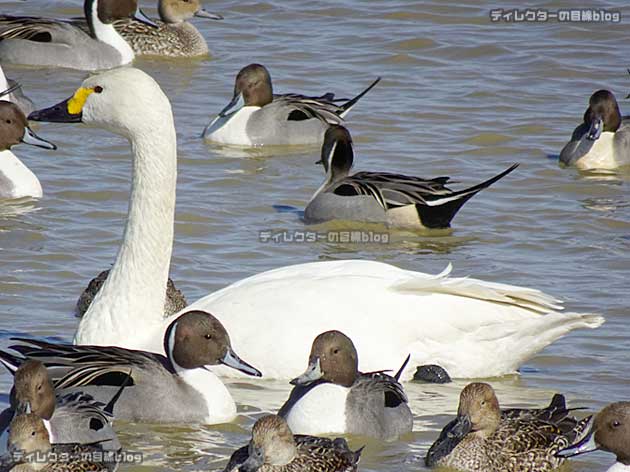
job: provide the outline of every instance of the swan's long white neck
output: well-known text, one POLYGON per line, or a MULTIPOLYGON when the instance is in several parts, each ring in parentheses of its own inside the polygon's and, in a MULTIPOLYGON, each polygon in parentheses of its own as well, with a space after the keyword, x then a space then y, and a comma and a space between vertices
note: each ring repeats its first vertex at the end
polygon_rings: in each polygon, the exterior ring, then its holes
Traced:
POLYGON ((144 348, 143 334, 155 333, 148 324, 160 323, 162 319, 173 239, 177 168, 176 136, 170 105, 167 111, 138 114, 143 121, 140 131, 130 131, 133 156, 133 172, 128 217, 121 245, 115 262, 106 281, 81 321, 75 337, 75 344, 120 344, 122 339, 127 348, 144 348), (100 332, 92 332, 96 325, 100 332))
POLYGON ((122 65, 130 63, 134 60, 135 55, 131 47, 121 35, 116 30, 112 24, 106 24, 101 21, 98 15, 98 0, 92 2, 91 15, 91 22, 93 30, 93 33, 96 39, 109 45, 116 49, 121 54, 122 58, 122 65))

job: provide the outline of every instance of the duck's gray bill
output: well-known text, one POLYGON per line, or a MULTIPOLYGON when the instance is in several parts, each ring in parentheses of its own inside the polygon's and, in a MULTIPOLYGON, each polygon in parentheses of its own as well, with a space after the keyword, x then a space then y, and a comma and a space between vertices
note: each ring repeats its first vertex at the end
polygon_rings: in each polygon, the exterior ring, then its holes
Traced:
POLYGON ((159 26, 152 20, 138 7, 136 11, 133 16, 134 19, 138 21, 154 28, 158 28, 159 26))
POLYGON ((56 150, 57 146, 54 144, 37 136, 30 128, 31 127, 26 126, 24 131, 24 135, 22 138, 21 142, 25 144, 31 145, 45 149, 52 150, 56 150))
POLYGON ((599 447, 595 441, 595 431, 592 429, 593 427, 594 418, 592 417, 585 429, 589 433, 574 444, 557 452, 555 456, 568 458, 597 450, 599 447))
POLYGON ((456 421, 452 425, 448 432, 449 436, 453 438, 462 438, 472 430, 472 423, 470 419, 467 415, 458 415, 456 421))
POLYGON ((594 141, 598 139, 601 135, 603 128, 604 124, 602 119, 598 117, 594 120, 593 120, 587 133, 587 139, 594 141))
POLYGON ((199 9, 195 14, 196 17, 198 17, 216 20, 223 20, 224 18, 222 15, 209 12, 204 9, 199 9))
POLYGON ((228 105, 219 113, 219 116, 223 117, 235 112, 242 108, 245 104, 244 99, 242 93, 237 93, 239 94, 235 95, 228 105))
POLYGON ((298 386, 306 386, 322 378, 323 374, 320 363, 320 359, 316 358, 315 360, 312 360, 304 373, 298 377, 290 381, 291 384, 298 386))
POLYGON ((257 377, 262 377, 262 373, 257 369, 243 361, 229 346, 225 355, 221 361, 222 364, 235 369, 249 375, 257 377))

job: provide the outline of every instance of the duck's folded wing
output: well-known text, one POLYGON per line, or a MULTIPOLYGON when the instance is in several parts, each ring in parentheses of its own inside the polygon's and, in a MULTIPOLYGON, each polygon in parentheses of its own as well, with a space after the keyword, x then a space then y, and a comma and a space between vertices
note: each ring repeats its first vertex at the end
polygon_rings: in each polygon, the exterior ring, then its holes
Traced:
POLYGON ((425 204, 429 201, 447 196, 453 193, 445 184, 450 183, 449 177, 440 177, 433 179, 427 179, 391 173, 379 172, 360 172, 346 178, 334 189, 334 193, 340 195, 368 195, 373 197, 385 210, 413 204, 425 204))
POLYGON ((85 32, 75 27, 69 22, 61 20, 43 18, 20 16, 0 15, 0 40, 7 39, 17 39, 45 43, 50 43, 75 44, 77 35, 84 37, 89 40, 89 29, 85 32))
POLYGON ((384 395, 384 406, 387 408, 395 408, 399 406, 403 403, 407 403, 408 399, 403 387, 394 377, 382 372, 374 372, 372 373, 366 373, 362 374, 352 387, 352 391, 357 393, 363 391, 366 399, 367 397, 375 394, 384 395))
POLYGON ((57 396, 57 404, 54 414, 54 425, 57 437, 55 442, 64 443, 76 442, 87 443, 99 443, 105 450, 120 450, 120 444, 111 425, 113 417, 110 411, 106 411, 107 406, 96 400, 90 395, 82 392, 74 392, 57 396))
POLYGON ((296 94, 284 94, 282 95, 275 95, 272 104, 268 105, 280 107, 286 110, 286 119, 289 121, 302 121, 315 118, 327 124, 342 124, 343 120, 339 115, 344 109, 327 98, 332 98, 328 94, 321 97, 308 97, 296 94))
POLYGON ((159 365, 168 369, 165 357, 158 354, 141 351, 130 350, 113 346, 87 346, 49 343, 41 340, 13 338, 22 344, 11 345, 10 348, 25 357, 39 360, 46 366, 57 389, 71 388, 92 385, 125 386, 133 386, 134 369, 138 367, 145 367, 149 365, 159 365))

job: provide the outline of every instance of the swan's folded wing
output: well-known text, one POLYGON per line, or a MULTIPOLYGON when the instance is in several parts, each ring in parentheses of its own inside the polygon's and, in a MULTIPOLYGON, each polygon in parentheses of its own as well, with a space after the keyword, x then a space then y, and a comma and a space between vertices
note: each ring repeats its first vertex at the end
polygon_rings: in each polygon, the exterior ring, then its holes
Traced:
POLYGON ((441 293, 507 304, 542 313, 563 309, 561 301, 537 289, 484 281, 472 278, 462 277, 449 277, 450 269, 433 277, 415 277, 413 272, 409 272, 410 276, 407 280, 399 282, 392 287, 397 290, 417 292, 424 291, 430 293, 441 293))

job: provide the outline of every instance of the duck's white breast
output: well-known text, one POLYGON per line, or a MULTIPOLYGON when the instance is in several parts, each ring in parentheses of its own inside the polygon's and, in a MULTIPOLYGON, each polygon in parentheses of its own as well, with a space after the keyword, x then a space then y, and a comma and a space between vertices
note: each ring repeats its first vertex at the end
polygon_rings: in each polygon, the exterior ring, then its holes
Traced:
POLYGON ((619 462, 617 462, 610 468, 609 468, 607 472, 630 472, 630 465, 625 465, 619 462))
MULTIPOLYGON (((231 422, 236 416, 236 405, 229 391, 220 379, 213 373, 202 368, 183 370, 179 372, 180 377, 189 385, 199 392, 205 400, 208 415, 205 420, 207 424, 218 424, 231 422)), ((181 406, 186 409, 186 404, 181 406)))
POLYGON ((315 387, 297 402, 289 412, 286 419, 289 426, 294 434, 303 434, 314 435, 331 433, 342 434, 346 432, 346 400, 349 389, 342 386, 326 383, 315 387))
POLYGON ((204 139, 224 144, 248 146, 254 144, 247 132, 247 124, 252 114, 261 108, 253 106, 247 106, 240 109, 236 112, 230 115, 223 117, 217 117, 204 131, 204 139))
POLYGON ((615 133, 611 132, 603 132, 597 140, 593 144, 588 153, 576 161, 576 167, 581 170, 606 169, 614 169, 618 166, 615 157, 613 142, 615 133))
POLYGON ((21 198, 26 197, 41 198, 43 194, 41 185, 35 174, 29 169, 9 150, 0 152, 0 197, 5 198, 21 198))

